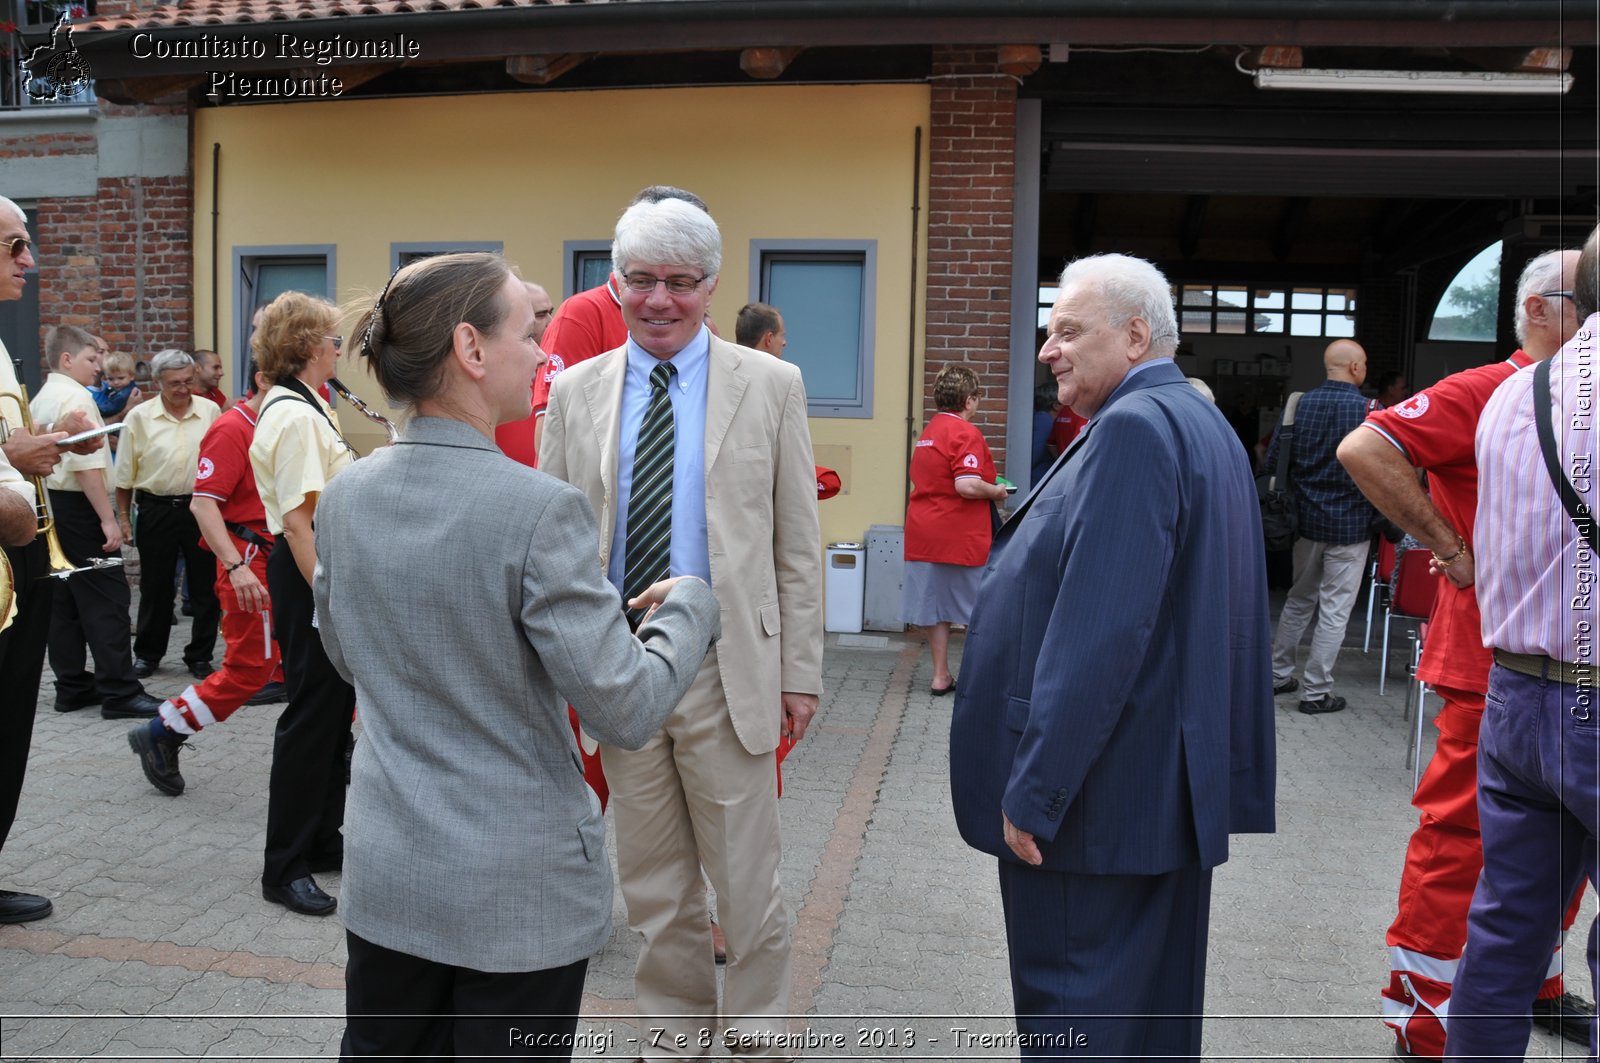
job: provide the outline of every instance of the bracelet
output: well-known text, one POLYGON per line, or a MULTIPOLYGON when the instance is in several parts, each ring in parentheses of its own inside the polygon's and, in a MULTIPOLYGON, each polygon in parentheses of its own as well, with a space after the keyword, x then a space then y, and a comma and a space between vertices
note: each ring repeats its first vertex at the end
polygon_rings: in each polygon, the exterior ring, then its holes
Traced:
POLYGON ((242 558, 234 564, 225 566, 224 571, 225 575, 230 575, 237 569, 246 565, 247 563, 246 559, 242 558))
POLYGON ((1448 558, 1441 557, 1435 552, 1430 551, 1431 556, 1440 569, 1447 569, 1464 555, 1467 551, 1467 545, 1463 537, 1458 533, 1457 538, 1457 551, 1448 558))

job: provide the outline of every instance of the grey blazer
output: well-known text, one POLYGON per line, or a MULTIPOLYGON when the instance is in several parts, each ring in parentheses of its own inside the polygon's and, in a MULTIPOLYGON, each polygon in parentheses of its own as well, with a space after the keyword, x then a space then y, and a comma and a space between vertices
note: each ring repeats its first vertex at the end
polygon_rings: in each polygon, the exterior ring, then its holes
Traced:
POLYGON ((598 803, 586 785, 565 708, 570 701, 588 732, 610 744, 637 749, 655 732, 689 687, 720 628, 716 597, 698 580, 681 583, 635 638, 627 629, 617 593, 599 570, 596 524, 580 491, 514 462, 469 426, 450 420, 419 417, 406 428, 402 441, 354 464, 331 483, 317 505, 315 594, 322 640, 334 665, 357 689, 362 732, 348 797, 340 910, 347 928, 370 942, 426 959, 491 972, 533 971, 563 966, 596 953, 609 933, 613 888, 598 803))

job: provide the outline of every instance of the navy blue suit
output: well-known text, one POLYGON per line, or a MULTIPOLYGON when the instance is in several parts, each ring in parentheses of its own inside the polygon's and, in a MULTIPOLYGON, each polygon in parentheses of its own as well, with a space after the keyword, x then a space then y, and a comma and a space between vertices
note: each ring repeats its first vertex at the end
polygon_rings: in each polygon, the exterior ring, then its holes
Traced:
POLYGON ((1244 455, 1226 421, 1170 361, 1159 361, 1124 380, 996 537, 966 641, 951 736, 951 779, 957 825, 968 844, 1000 858, 1020 1032, 1056 1029, 1028 1015, 1077 1015, 1071 1026, 1094 1037, 1077 1051, 1127 1055, 1198 1052, 1210 869, 1226 860, 1229 833, 1274 830, 1274 729, 1268 608, 1257 495, 1244 455), (1001 809, 1019 829, 1033 834, 1045 861, 1039 870, 1022 863, 1003 842, 1001 809), (1149 1038, 1148 1014, 1193 1014, 1193 1021, 1164 1041, 1149 1038), (1088 1024, 1082 1018, 1114 1012, 1133 1017, 1088 1024))

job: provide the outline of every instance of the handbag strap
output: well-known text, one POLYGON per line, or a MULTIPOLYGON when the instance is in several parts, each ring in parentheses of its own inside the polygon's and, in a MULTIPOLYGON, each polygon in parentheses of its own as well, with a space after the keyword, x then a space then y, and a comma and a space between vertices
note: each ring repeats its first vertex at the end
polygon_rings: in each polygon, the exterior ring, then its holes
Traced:
POLYGON ((1289 485, 1289 459, 1293 441, 1296 409, 1303 392, 1294 392, 1287 398, 1284 409, 1281 415, 1278 430, 1278 456, 1275 471, 1269 483, 1269 489, 1273 490, 1280 489, 1287 490, 1289 485))
POLYGON ((1600 552, 1594 517, 1566 476, 1561 472, 1552 425, 1552 398, 1550 388, 1550 358, 1538 362, 1534 372, 1534 418, 1541 450, 1549 476, 1559 495, 1566 512, 1592 550, 1600 552))

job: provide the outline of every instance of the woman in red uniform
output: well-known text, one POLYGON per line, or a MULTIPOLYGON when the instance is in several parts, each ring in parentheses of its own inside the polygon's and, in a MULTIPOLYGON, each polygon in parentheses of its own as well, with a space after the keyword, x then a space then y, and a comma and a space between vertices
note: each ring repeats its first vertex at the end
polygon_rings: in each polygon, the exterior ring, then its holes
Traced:
POLYGON ((913 487, 906 516, 902 620, 927 629, 933 664, 931 693, 936 697, 950 693, 956 685, 947 660, 951 624, 968 622, 992 539, 991 502, 1006 498, 1006 489, 995 483, 996 473, 991 455, 981 433, 970 422, 978 403, 979 382, 973 370, 954 364, 941 370, 934 384, 936 411, 916 445, 909 470, 913 487))

